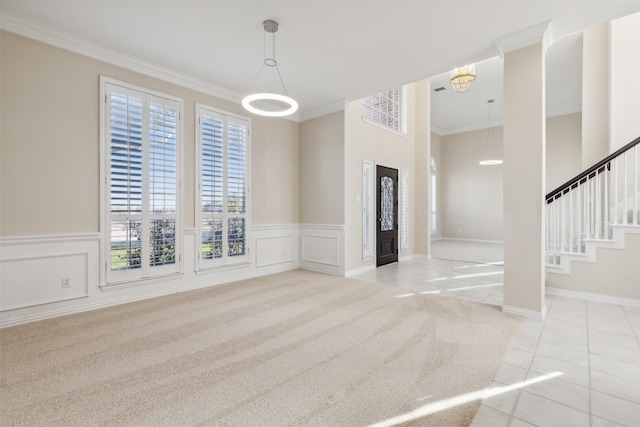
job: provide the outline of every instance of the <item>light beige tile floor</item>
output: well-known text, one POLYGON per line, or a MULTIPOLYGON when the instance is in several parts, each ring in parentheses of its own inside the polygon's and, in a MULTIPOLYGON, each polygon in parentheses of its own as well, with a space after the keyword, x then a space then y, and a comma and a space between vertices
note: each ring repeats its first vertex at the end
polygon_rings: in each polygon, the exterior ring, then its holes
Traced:
MULTIPOLYGON (((545 321, 527 319, 506 355, 490 389, 505 391, 483 400, 471 427, 568 426, 590 427, 611 426, 640 427, 640 308, 546 295, 547 315, 545 321)), ((359 275, 354 278, 399 286, 409 292, 423 292, 468 299, 501 306, 503 294, 503 268, 501 263, 487 264, 428 259, 413 259, 408 261, 386 266, 359 275)))

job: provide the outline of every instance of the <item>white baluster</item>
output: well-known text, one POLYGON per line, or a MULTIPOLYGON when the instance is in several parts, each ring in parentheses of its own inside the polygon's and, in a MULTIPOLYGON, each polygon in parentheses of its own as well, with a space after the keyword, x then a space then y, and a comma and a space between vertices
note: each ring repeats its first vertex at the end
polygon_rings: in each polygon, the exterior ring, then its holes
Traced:
POLYGON ((624 163, 623 174, 624 185, 623 190, 623 224, 626 225, 628 224, 627 201, 628 197, 628 184, 627 161, 627 153, 625 150, 623 158, 624 163))
POLYGON ((609 221, 609 203, 608 178, 610 171, 609 164, 607 164, 603 172, 604 176, 604 209, 603 207, 604 215, 604 238, 609 240, 610 236, 609 229, 610 228, 609 221))
POLYGON ((561 191, 560 203, 560 228, 559 226, 560 232, 560 252, 563 252, 565 250, 566 242, 566 235, 565 216, 566 218, 565 211, 565 200, 566 198, 561 191))
POLYGON ((601 191, 600 184, 600 174, 596 170, 596 175, 593 180, 594 191, 595 195, 595 202, 593 206, 594 211, 595 215, 595 227, 594 231, 596 239, 599 239, 602 232, 602 210, 600 192, 601 191))
POLYGON ((633 222, 634 225, 640 225, 640 223, 638 220, 638 212, 640 208, 639 202, 638 187, 638 170, 640 166, 638 162, 638 145, 634 145, 634 199, 633 222))
POLYGON ((583 197, 583 236, 584 236, 583 240, 589 238, 589 223, 588 200, 588 181, 585 181, 583 187, 583 192, 584 190, 583 197))
POLYGON ((618 186, 618 158, 614 158, 612 163, 614 179, 614 191, 613 210, 612 215, 613 213, 613 224, 616 225, 618 224, 618 186))
POLYGON ((581 190, 582 192, 580 181, 578 181, 578 185, 576 189, 577 205, 576 203, 577 219, 577 246, 578 244, 577 251, 582 253, 583 233, 583 226, 581 214, 583 213, 581 194, 581 190))
POLYGON ((568 252, 574 252, 574 231, 573 226, 574 222, 573 203, 573 193, 572 188, 570 185, 568 194, 569 200, 569 245, 568 252))
POLYGON ((596 219, 595 207, 594 186, 594 179, 589 178, 589 226, 589 238, 594 240, 596 231, 595 223, 596 219))

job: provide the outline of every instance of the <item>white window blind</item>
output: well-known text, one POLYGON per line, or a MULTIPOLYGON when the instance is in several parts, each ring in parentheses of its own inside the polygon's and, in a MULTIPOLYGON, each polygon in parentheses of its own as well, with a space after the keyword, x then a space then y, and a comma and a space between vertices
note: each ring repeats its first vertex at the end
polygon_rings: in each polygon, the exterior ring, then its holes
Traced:
POLYGON ((211 108, 199 105, 197 109, 198 133, 199 182, 198 233, 200 240, 199 263, 200 268, 239 263, 248 261, 248 186, 249 120, 229 115, 211 108))
POLYGON ((405 133, 403 118, 403 87, 396 87, 382 92, 371 95, 363 100, 363 117, 364 119, 397 132, 405 133))
POLYGON ((363 188, 362 192, 363 214, 362 222, 363 226, 363 259, 369 258, 373 256, 373 237, 374 219, 373 215, 374 191, 373 163, 367 160, 363 160, 363 188))
POLYGON ((105 265, 107 283, 140 279, 178 272, 180 250, 179 241, 176 237, 179 229, 178 204, 179 198, 178 161, 181 100, 147 92, 141 89, 108 79, 102 78, 105 106, 103 119, 106 196, 106 207, 104 232, 107 258, 105 265))
POLYGON ((400 194, 401 210, 400 212, 401 216, 400 249, 405 250, 409 248, 408 240, 409 220, 409 209, 408 205, 409 201, 408 179, 408 171, 404 169, 400 171, 400 175, 401 195, 400 194))

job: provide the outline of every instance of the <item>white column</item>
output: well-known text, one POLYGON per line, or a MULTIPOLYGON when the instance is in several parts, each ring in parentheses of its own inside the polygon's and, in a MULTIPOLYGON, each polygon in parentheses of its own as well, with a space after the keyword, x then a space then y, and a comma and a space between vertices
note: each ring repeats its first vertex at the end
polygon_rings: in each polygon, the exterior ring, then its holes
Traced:
POLYGON ((640 95, 640 80, 638 76, 640 68, 640 12, 611 22, 610 73, 611 84, 610 139, 610 152, 612 153, 640 136, 640 95))
POLYGON ((610 124, 609 120, 610 82, 610 26, 608 22, 597 26, 586 29, 583 34, 582 100, 582 170, 589 168, 604 158, 609 154, 609 140, 610 124))
POLYGON ((504 215, 504 311, 540 318, 545 317, 545 267, 544 263, 545 223, 544 208, 545 172, 545 50, 553 41, 549 22, 497 40, 496 44, 504 56, 504 215))

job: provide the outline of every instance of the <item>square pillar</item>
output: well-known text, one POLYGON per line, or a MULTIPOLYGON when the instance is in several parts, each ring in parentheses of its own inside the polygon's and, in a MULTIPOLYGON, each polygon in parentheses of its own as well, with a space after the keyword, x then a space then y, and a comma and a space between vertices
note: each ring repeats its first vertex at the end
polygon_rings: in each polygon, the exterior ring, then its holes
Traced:
POLYGON ((503 311, 543 319, 546 313, 545 300, 545 103, 545 53, 550 41, 549 22, 495 41, 504 57, 504 145, 503 151, 504 227, 504 296, 503 311))

